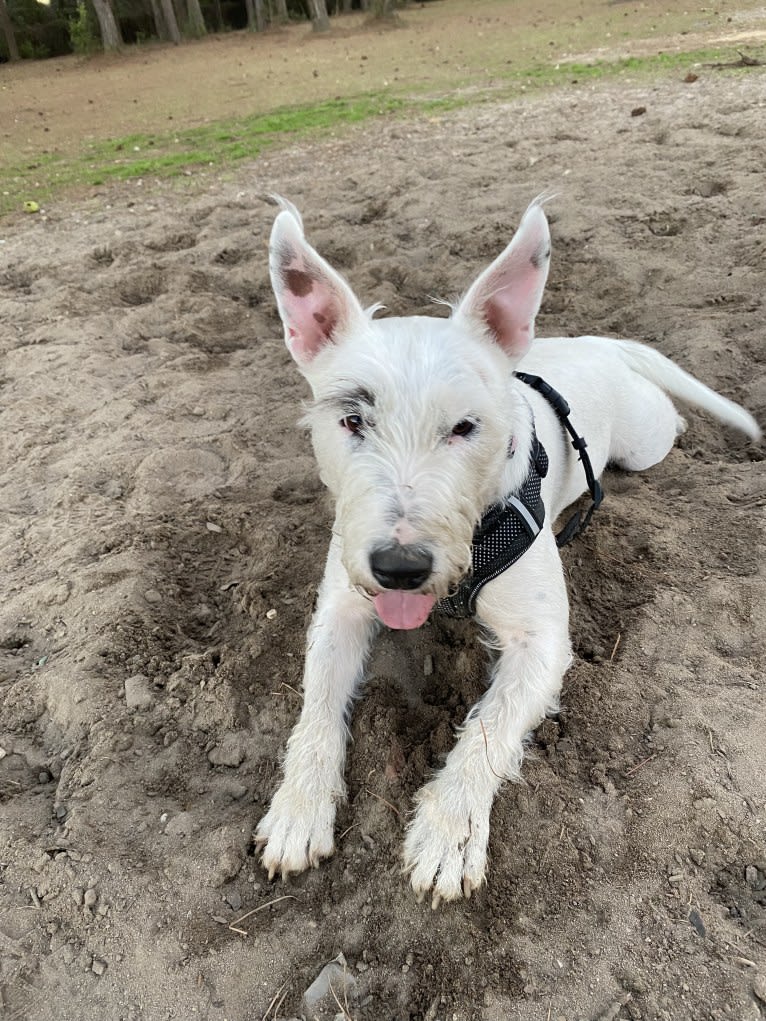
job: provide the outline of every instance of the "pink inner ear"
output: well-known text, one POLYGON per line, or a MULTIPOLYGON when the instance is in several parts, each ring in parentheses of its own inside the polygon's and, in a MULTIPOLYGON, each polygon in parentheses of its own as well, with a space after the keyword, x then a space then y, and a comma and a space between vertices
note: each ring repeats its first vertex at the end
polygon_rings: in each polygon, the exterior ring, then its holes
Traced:
POLYGON ((484 324, 491 338, 502 347, 508 355, 517 360, 523 356, 529 348, 533 338, 535 321, 547 277, 550 253, 550 236, 546 219, 539 204, 533 203, 525 213, 516 235, 506 249, 476 280, 457 309, 457 314, 484 324))
POLYGON ((480 306, 479 310, 497 342, 508 352, 519 356, 527 351, 533 338, 534 321, 540 298, 540 274, 536 267, 531 266, 527 271, 498 274, 492 282, 489 295, 480 306))
POLYGON ((282 304, 287 321, 290 349, 298 361, 311 360, 331 338, 339 319, 339 302, 336 294, 329 286, 301 268, 293 266, 283 270, 282 304))
POLYGON ((530 297, 535 289, 536 280, 532 274, 528 274, 527 287, 520 286, 521 281, 515 281, 515 285, 496 292, 487 301, 484 307, 484 314, 486 322, 499 344, 508 351, 519 354, 526 351, 532 340, 533 317, 529 317, 530 297))

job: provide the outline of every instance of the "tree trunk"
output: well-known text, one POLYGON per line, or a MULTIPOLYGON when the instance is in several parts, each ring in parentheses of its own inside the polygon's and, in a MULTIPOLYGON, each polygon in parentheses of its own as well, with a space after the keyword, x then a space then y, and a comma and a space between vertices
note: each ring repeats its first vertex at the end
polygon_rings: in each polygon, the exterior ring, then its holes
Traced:
POLYGON ((341 10, 343 14, 351 13, 353 0, 342 0, 341 10))
POLYGON ((6 4, 6 0, 0 0, 0 27, 6 40, 10 61, 19 61, 20 55, 12 22, 6 4))
POLYGON ((150 0, 152 15, 154 21, 156 34, 161 41, 169 41, 170 37, 159 0, 150 0))
POLYGON ((326 6, 325 0, 310 0, 310 7, 312 11, 312 26, 314 31, 326 31, 330 29, 330 24, 326 6))
POLYGON ((256 32, 262 32, 266 30, 267 22, 264 6, 264 0, 245 0, 248 20, 248 30, 256 32))
POLYGON ((278 23, 284 24, 288 22, 289 18, 287 7, 287 0, 275 0, 275 21, 278 23))
POLYGON ((200 38, 206 34, 206 27, 199 0, 187 0, 188 21, 186 26, 186 30, 189 35, 196 38, 200 38))
POLYGON ((179 29, 175 11, 173 5, 172 0, 160 0, 162 10, 168 33, 168 37, 175 45, 179 45, 181 41, 181 35, 179 29))
POLYGON ((119 25, 116 19, 109 0, 93 0, 93 5, 99 24, 103 47, 105 51, 122 49, 124 43, 119 25))

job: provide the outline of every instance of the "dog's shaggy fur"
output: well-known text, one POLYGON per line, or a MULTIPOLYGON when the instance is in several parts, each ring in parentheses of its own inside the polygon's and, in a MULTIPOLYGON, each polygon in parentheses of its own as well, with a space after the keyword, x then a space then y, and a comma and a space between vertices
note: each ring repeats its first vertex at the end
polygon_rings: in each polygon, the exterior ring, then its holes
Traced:
POLYGON ((326 569, 308 639, 302 714, 288 742, 283 781, 256 832, 268 874, 298 872, 332 853, 336 803, 343 797, 347 715, 361 681, 370 643, 381 622, 396 628, 417 628, 470 570, 473 531, 486 509, 518 491, 527 475, 534 428, 548 453, 550 468, 543 482, 546 524, 523 558, 480 590, 475 615, 498 653, 487 692, 469 713, 445 765, 422 789, 405 839, 404 860, 419 898, 431 891, 433 905, 469 894, 484 881, 491 806, 502 779, 519 776, 525 735, 556 706, 563 675, 570 661, 567 593, 551 523, 585 490, 585 475, 549 403, 513 376, 517 367, 542 376, 567 398, 578 433, 585 436, 596 475, 610 462, 631 471, 650 467, 665 457, 685 425, 667 394, 704 409, 756 440, 761 431, 748 412, 704 386, 654 350, 633 342, 591 337, 531 341, 548 269, 551 239, 541 204, 531 204, 511 244, 473 284, 448 319, 422 317, 374 319, 375 308, 364 311, 344 280, 306 243, 298 211, 285 202, 272 231, 270 272, 288 346, 315 397, 308 416, 322 478, 336 500, 337 513, 326 569))

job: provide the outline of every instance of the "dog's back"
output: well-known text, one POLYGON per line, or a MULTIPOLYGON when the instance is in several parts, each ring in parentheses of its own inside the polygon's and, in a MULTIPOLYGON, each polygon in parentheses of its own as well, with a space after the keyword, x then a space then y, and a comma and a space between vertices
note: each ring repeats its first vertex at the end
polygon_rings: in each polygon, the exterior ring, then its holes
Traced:
MULTIPOLYGON (((540 375, 567 397, 576 429, 587 438, 589 454, 597 476, 609 462, 630 471, 644 470, 663 460, 687 425, 670 400, 669 394, 712 414, 722 422, 758 439, 761 433, 755 419, 745 410, 704 385, 652 348, 636 342, 592 337, 536 339, 519 368, 540 375)), ((568 456, 552 457, 552 473, 545 485, 546 504, 554 517, 583 493, 586 483, 576 455, 570 450, 568 456)), ((568 442, 548 403, 537 394, 526 391, 543 444, 563 455, 568 442)))

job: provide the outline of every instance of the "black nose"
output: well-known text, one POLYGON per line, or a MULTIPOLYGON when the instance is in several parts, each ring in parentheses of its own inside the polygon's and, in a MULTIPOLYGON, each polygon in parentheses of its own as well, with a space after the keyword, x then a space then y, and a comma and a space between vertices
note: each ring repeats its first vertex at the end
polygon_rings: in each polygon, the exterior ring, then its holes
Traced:
POLYGON ((370 556, 370 566, 375 579, 386 589, 412 590, 418 588, 428 579, 433 567, 433 558, 431 554, 418 547, 394 544, 390 546, 381 547, 373 551, 370 556))

